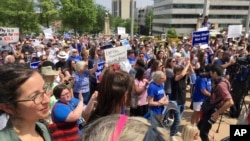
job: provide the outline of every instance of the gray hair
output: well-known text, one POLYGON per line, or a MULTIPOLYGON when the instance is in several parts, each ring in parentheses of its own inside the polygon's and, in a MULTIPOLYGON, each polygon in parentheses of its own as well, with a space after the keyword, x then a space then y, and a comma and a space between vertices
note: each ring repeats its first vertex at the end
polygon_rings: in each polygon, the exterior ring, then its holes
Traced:
POLYGON ((152 73, 152 80, 155 81, 159 80, 162 75, 165 75, 164 72, 160 71, 156 71, 152 73))

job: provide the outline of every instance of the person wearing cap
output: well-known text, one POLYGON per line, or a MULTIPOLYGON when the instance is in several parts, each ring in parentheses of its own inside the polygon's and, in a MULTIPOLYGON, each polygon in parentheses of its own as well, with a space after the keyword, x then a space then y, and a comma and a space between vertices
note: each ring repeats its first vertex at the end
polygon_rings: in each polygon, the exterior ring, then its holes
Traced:
POLYGON ((60 60, 54 65, 56 66, 56 70, 60 70, 59 69, 63 70, 66 66, 66 61, 68 57, 68 54, 64 51, 60 51, 57 56, 57 58, 60 60))
POLYGON ((185 43, 183 47, 184 47, 181 53, 183 54, 181 55, 185 58, 190 58, 190 51, 192 47, 193 46, 189 43, 185 43))

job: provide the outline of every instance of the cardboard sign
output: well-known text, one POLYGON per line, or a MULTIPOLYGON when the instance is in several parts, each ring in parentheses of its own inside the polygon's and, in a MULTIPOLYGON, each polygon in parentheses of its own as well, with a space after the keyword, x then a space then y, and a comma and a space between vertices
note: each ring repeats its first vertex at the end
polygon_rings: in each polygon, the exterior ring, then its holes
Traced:
POLYGON ((126 28, 122 27, 117 27, 117 32, 119 35, 127 33, 126 32, 126 28))
POLYGON ((51 28, 49 28, 44 30, 43 30, 45 37, 45 39, 53 39, 53 37, 52 33, 53 33, 51 28))
POLYGON ((105 62, 102 62, 98 63, 98 68, 95 73, 96 79, 99 80, 100 78, 99 77, 104 68, 105 62))
POLYGON ((228 28, 228 38, 234 38, 242 36, 241 35, 242 29, 242 25, 229 25, 228 28))
POLYGON ((9 43, 18 42, 19 40, 19 28, 12 28, 4 27, 0 27, 0 45, 8 45, 9 43))
POLYGON ((127 58, 127 47, 125 46, 122 46, 118 47, 107 49, 104 50, 106 63, 109 64, 113 64, 121 62, 126 60, 127 58))
POLYGON ((206 31, 199 31, 193 32, 192 39, 192 45, 194 46, 199 44, 203 45, 201 44, 208 44, 209 42, 209 31, 208 30, 206 31))

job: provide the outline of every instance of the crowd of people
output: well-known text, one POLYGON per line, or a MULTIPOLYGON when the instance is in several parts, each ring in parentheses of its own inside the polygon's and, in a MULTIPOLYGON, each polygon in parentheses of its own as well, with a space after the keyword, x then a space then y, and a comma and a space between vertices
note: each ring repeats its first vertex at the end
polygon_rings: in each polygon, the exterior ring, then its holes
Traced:
POLYGON ((10 44, 6 46, 1 46, 0 69, 0 105, 1 117, 6 120, 6 124, 1 125, 0 138, 6 140, 42 140, 46 141, 75 140, 121 140, 150 140, 149 136, 154 136, 157 141, 176 141, 176 136, 181 136, 184 141, 200 140, 209 141, 209 131, 212 126, 227 109, 238 104, 231 93, 231 83, 237 80, 231 77, 230 72, 237 64, 237 58, 247 57, 250 52, 248 38, 240 37, 236 39, 229 39, 222 35, 212 38, 206 47, 198 45, 193 46, 191 38, 185 38, 174 41, 168 40, 161 42, 157 42, 152 38, 148 40, 134 38, 129 40, 131 49, 127 51, 127 60, 113 64, 105 64, 100 76, 96 78, 96 73, 99 63, 105 62, 105 55, 102 46, 109 45, 116 47, 122 46, 120 36, 106 36, 92 37, 85 35, 68 39, 62 36, 51 39, 38 39, 26 38, 15 44, 10 44), (191 94, 193 114, 190 121, 190 125, 186 125, 181 132, 179 128, 185 108, 187 93, 191 94), (208 99, 213 108, 206 111, 202 106, 208 99), (157 125, 150 120, 155 116, 162 126, 157 125), (36 68, 29 66, 34 62, 40 62, 36 68))

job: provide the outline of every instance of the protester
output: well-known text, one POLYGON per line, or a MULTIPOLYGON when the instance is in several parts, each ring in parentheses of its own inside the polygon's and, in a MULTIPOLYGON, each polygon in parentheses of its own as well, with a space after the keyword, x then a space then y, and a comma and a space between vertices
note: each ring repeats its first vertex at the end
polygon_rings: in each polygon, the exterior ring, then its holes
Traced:
POLYGON ((4 129, 0 131, 0 138, 5 141, 22 140, 27 141, 25 140, 47 141, 51 141, 51 139, 48 131, 44 124, 37 122, 40 119, 46 118, 49 114, 49 109, 50 95, 49 91, 50 87, 46 87, 45 83, 41 75, 37 71, 27 68, 21 64, 9 64, 0 66, 0 106, 1 114, 6 112, 9 116, 9 119, 7 125, 4 129))
POLYGON ((97 103, 96 107, 94 111, 91 115, 88 122, 94 121, 95 120, 101 117, 113 114, 125 114, 125 108, 127 104, 128 106, 129 101, 129 97, 130 97, 133 85, 133 80, 129 74, 125 72, 121 71, 114 71, 111 69, 106 69, 100 82, 98 92, 99 90, 99 94, 97 98, 97 103))
POLYGON ((186 59, 185 62, 185 67, 184 67, 180 65, 176 65, 174 68, 174 78, 172 79, 171 86, 171 92, 172 92, 169 98, 169 100, 174 101, 176 104, 178 108, 178 110, 176 110, 173 112, 174 120, 173 124, 170 129, 170 135, 171 141, 176 141, 175 136, 180 136, 181 134, 178 130, 181 120, 184 109, 185 111, 186 93, 186 86, 187 86, 186 82, 186 78, 192 74, 194 73, 194 72, 189 59, 186 59))
POLYGON ((134 107, 131 106, 130 109, 130 115, 135 116, 144 116, 148 111, 148 104, 147 95, 148 97, 147 91, 148 83, 149 83, 147 79, 146 78, 146 74, 145 69, 141 68, 138 68, 135 76, 134 83, 134 89, 131 97, 131 101, 133 102, 134 107))
MULTIPOLYGON (((95 64, 94 68, 90 69, 88 69, 88 65, 87 62, 82 61, 78 61, 76 64, 76 70, 72 75, 74 78, 74 85, 73 87, 74 97, 78 99, 79 91, 83 91, 82 92, 84 99, 84 104, 87 104, 91 96, 90 89, 90 84, 89 80, 90 74, 93 74, 98 68, 98 64, 95 64)), ((96 60, 97 62, 97 58, 96 56, 96 60)))
MULTIPOLYGON (((54 88, 53 93, 58 101, 55 104, 52 110, 52 119, 54 123, 59 123, 61 128, 57 129, 58 130, 63 130, 69 126, 73 124, 72 128, 76 127, 73 125, 77 125, 79 129, 79 131, 75 133, 78 133, 79 133, 78 136, 82 134, 82 132, 84 121, 83 116, 86 115, 90 114, 92 110, 97 96, 98 96, 98 92, 93 93, 93 94, 87 106, 83 104, 83 99, 81 92, 79 92, 79 96, 78 99, 74 98, 72 98, 70 89, 65 85, 63 84, 59 84, 61 85, 58 85, 54 88)), ((77 136, 76 134, 74 135, 77 136)))
POLYGON ((154 71, 152 75, 152 82, 149 84, 147 92, 148 94, 148 101, 149 109, 153 111, 158 117, 161 122, 162 120, 162 113, 164 108, 165 107, 163 106, 168 104, 168 100, 165 94, 164 87, 164 83, 166 80, 166 75, 161 71, 154 71))

